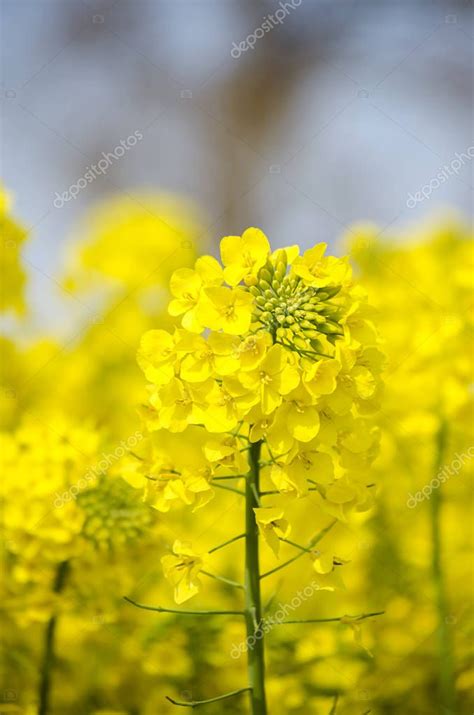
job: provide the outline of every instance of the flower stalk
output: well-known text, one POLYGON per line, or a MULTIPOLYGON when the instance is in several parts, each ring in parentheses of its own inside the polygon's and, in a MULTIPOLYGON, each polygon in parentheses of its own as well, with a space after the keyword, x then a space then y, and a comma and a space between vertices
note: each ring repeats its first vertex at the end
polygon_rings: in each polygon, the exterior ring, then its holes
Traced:
MULTIPOLYGON (((442 547, 441 516, 442 498, 439 489, 434 489, 431 498, 432 564, 432 571, 434 583, 438 616, 438 627, 439 677, 439 713, 449 712, 453 714, 457 713, 455 682, 454 677, 452 640, 449 625, 448 603, 442 561, 442 547)), ((447 436, 447 424, 443 421, 440 426, 437 437, 435 471, 437 475, 442 466, 446 448, 447 436)))
POLYGON ((255 642, 254 646, 248 649, 248 675, 250 689, 251 715, 267 715, 265 691, 264 655, 264 639, 261 631, 262 613, 260 586, 259 551, 259 535, 254 513, 254 508, 258 507, 259 483, 259 465, 261 446, 261 442, 256 442, 251 446, 249 458, 250 468, 246 483, 246 493, 245 516, 246 527, 245 548, 245 569, 246 619, 247 639, 255 642))
MULTIPOLYGON (((50 711, 50 699, 52 676, 52 671, 54 666, 55 650, 55 641, 58 618, 56 614, 52 615, 47 624, 44 639, 44 647, 42 661, 40 671, 39 694, 38 715, 48 715, 50 711)), ((62 561, 58 566, 52 590, 54 594, 58 594, 63 590, 70 564, 66 561, 62 561)))

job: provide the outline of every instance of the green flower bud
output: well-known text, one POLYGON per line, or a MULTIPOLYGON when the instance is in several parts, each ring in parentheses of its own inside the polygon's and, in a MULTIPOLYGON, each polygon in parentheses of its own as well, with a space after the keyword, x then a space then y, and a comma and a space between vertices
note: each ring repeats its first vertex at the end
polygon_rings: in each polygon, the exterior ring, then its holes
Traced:
POLYGON ((306 316, 307 320, 314 321, 316 321, 320 319, 320 315, 309 310, 306 310, 306 316))
POLYGON ((285 250, 278 250, 258 272, 258 281, 252 278, 247 281, 248 289, 255 298, 256 308, 254 320, 258 325, 262 326, 290 349, 312 352, 327 352, 328 342, 334 344, 343 333, 338 321, 341 314, 341 306, 327 302, 340 291, 341 286, 331 286, 320 288, 306 285, 302 279, 288 271, 288 259, 285 250), (318 339, 324 335, 326 339, 322 342, 318 339))
POLYGON ((261 285, 264 282, 268 282, 266 283, 270 284, 272 280, 272 273, 268 270, 266 268, 262 268, 259 273, 259 281, 261 285))
POLYGON ((319 334, 317 330, 313 329, 311 329, 305 331, 305 335, 311 340, 312 339, 317 339, 319 334))
POLYGON ((318 326, 319 331, 320 331, 326 334, 341 334, 339 326, 331 321, 326 321, 325 323, 318 326))
POLYGON ((343 286, 337 285, 339 286, 327 286, 322 290, 318 293, 320 299, 323 300, 327 300, 333 297, 339 293, 342 287, 343 286))
POLYGON ((244 283, 248 286, 256 286, 258 282, 258 281, 256 277, 257 276, 249 275, 244 278, 244 283))
POLYGON ((333 316, 337 315, 340 311, 340 309, 338 305, 325 304, 325 306, 321 313, 328 316, 333 316))

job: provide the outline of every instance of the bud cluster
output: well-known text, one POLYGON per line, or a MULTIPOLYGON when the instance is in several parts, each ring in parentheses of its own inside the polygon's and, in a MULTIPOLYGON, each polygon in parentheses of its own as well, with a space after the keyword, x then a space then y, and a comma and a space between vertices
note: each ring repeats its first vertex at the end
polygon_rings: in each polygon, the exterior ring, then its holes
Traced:
POLYGON ((255 310, 252 319, 270 332, 275 342, 280 342, 288 348, 303 352, 308 357, 311 353, 320 354, 324 350, 321 340, 322 335, 332 344, 343 335, 343 329, 339 321, 341 317, 341 307, 336 303, 331 301, 341 290, 341 285, 318 287, 304 285, 301 277, 288 274, 288 260, 286 252, 283 248, 268 259, 264 267, 260 269, 257 276, 248 277, 249 290, 255 299, 255 310))
POLYGON ((126 482, 119 478, 102 478, 97 487, 83 492, 78 498, 78 505, 84 514, 83 536, 92 542, 98 548, 103 550, 133 542, 142 535, 150 525, 151 519, 150 511, 137 496, 135 491, 126 482))

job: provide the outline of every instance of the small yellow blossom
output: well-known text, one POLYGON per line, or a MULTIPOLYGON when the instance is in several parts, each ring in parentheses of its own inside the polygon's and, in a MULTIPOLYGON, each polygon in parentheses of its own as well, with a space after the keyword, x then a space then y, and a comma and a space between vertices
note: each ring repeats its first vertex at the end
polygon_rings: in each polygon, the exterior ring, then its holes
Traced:
POLYGON ((161 558, 161 562, 165 576, 174 587, 174 598, 176 603, 180 604, 188 600, 198 593, 200 588, 200 584, 199 575, 204 566, 205 555, 194 552, 190 543, 175 540, 173 547, 173 555, 166 555, 161 558))
POLYGON ((260 397, 263 414, 271 414, 282 402, 283 396, 289 393, 298 385, 300 377, 295 366, 290 363, 290 357, 280 345, 273 345, 268 351, 264 359, 254 370, 242 373, 240 380, 246 388, 256 391, 260 397))
POLYGON ((280 547, 280 537, 285 538, 289 535, 291 528, 288 522, 284 517, 284 510, 270 507, 260 507, 254 509, 256 520, 260 533, 275 555, 278 556, 280 547))
POLYGON ((194 332, 199 332, 203 329, 198 317, 198 312, 202 288, 206 286, 218 286, 223 282, 222 269, 214 258, 209 256, 200 258, 196 261, 195 269, 183 268, 176 270, 173 274, 170 281, 170 289, 174 299, 170 301, 168 309, 172 316, 183 315, 182 324, 184 328, 194 332))
POLYGON ((240 236, 230 236, 222 238, 220 248, 222 261, 225 267, 224 272, 224 279, 232 286, 236 285, 250 276, 255 276, 258 271, 266 262, 270 252, 270 245, 268 240, 264 233, 259 229, 255 228, 249 228, 240 236))
POLYGON ((211 286, 204 290, 204 297, 198 306, 198 317, 202 324, 206 325, 212 330, 222 330, 232 335, 240 335, 245 333, 249 330, 252 314, 252 296, 240 288, 229 288, 221 286, 211 286))

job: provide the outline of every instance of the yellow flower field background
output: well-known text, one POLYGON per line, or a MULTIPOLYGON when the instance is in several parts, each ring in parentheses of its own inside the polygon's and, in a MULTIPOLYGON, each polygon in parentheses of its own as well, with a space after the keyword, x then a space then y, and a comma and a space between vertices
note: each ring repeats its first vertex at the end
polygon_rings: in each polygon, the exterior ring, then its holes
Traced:
MULTIPOLYGON (((262 599, 271 619, 265 632, 267 700, 270 713, 429 713, 468 713, 472 707, 470 659, 472 644, 469 506, 472 469, 472 245, 463 221, 450 219, 411 231, 403 241, 377 238, 377 226, 356 225, 340 242, 350 259, 325 258, 321 243, 298 258, 296 249, 276 250, 271 261, 281 282, 288 261, 311 295, 330 295, 335 281, 348 294, 330 318, 344 336, 316 331, 309 322, 278 323, 276 345, 263 329, 241 346, 247 313, 238 311, 246 292, 236 285, 244 278, 257 296, 268 287, 268 240, 257 228, 221 242, 224 270, 215 258, 198 257, 207 249, 197 212, 178 197, 149 196, 137 205, 120 198, 99 207, 82 226, 82 234, 65 263, 62 288, 79 301, 94 301, 94 313, 77 341, 64 349, 46 334, 35 339, 3 338, 2 410, 3 542, 5 570, 2 607, 5 679, 2 713, 175 713, 174 703, 208 699, 246 687, 247 642, 243 622, 231 613, 242 609, 243 554, 239 540, 212 551, 244 530, 242 481, 231 477, 246 472, 248 430, 239 428, 251 413, 253 444, 265 434, 262 476, 271 497, 255 509, 261 540, 262 599), (217 302, 196 308, 196 295, 207 283, 222 285, 209 293, 217 302), (191 610, 231 611, 230 615, 182 616, 175 602, 191 610), (229 322, 229 297, 237 291, 237 318, 229 322), (163 606, 164 613, 143 611, 132 604, 163 606), (183 384, 173 377, 178 354, 183 384), (198 417, 188 419, 187 403, 198 408, 198 417), (194 389, 189 401, 174 391, 194 389), (324 622, 282 624, 292 619, 324 622), (357 403, 357 418, 345 406, 357 403), (213 373, 221 376, 214 386, 208 384, 213 373), (215 332, 197 333, 207 324, 215 332), (274 378, 261 382, 262 371, 274 378), (144 264, 158 268, 138 272, 144 264)), ((2 311, 19 314, 29 310, 22 290, 29 273, 20 256, 27 236, 6 192, 2 196, 2 271, 12 277, 2 294, 2 311)), ((246 693, 201 707, 204 712, 247 712, 246 693)), ((258 300, 256 318, 272 329, 275 314, 258 300)), ((317 312, 306 310, 321 327, 334 296, 317 312)))
POLYGON ((443 715, 474 715, 473 528, 474 416, 474 295, 472 83, 472 4, 465 0, 398 2, 394 0, 0 0, 1 47, 0 292, 0 448, 1 500, 0 715, 443 715))

